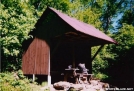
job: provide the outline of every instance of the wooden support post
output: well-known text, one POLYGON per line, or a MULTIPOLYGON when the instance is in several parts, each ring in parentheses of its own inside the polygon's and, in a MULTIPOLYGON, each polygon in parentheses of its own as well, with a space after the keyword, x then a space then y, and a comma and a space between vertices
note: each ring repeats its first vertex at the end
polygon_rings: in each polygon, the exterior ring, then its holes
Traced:
POLYGON ((85 65, 88 70, 88 73, 91 74, 92 74, 92 67, 91 54, 91 46, 89 45, 87 45, 85 49, 86 54, 85 55, 87 56, 85 56, 87 60, 86 59, 85 65))
POLYGON ((47 78, 48 82, 48 86, 52 85, 51 84, 51 75, 49 73, 47 78))
POLYGON ((72 67, 75 68, 75 52, 74 45, 73 43, 72 52, 73 60, 72 67))
POLYGON ((103 47, 105 45, 101 45, 97 51, 91 59, 92 62, 94 59, 103 47))
POLYGON ((48 62, 49 60, 48 65, 48 80, 47 78, 48 82, 48 86, 52 85, 51 84, 51 80, 50 67, 50 48, 49 50, 49 58, 48 62))
POLYGON ((35 80, 35 74, 33 74, 33 83, 35 80))

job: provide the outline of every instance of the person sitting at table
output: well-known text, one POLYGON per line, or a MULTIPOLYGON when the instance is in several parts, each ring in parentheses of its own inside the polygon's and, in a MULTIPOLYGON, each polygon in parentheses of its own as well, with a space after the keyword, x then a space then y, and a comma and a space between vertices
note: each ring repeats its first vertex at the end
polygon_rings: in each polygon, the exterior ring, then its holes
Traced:
POLYGON ((81 73, 86 74, 88 74, 88 69, 86 68, 84 63, 80 63, 79 62, 78 67, 81 73))
POLYGON ((68 69, 72 69, 72 65, 68 65, 68 69))
POLYGON ((84 63, 80 63, 79 62, 78 67, 80 71, 80 74, 78 78, 79 83, 89 83, 88 80, 89 79, 88 74, 88 69, 86 68, 84 63))
POLYGON ((76 69, 71 66, 73 65, 68 65, 68 67, 69 68, 65 69, 65 72, 64 81, 68 81, 73 83, 77 83, 78 82, 77 79, 76 75, 77 77, 76 70, 76 69))

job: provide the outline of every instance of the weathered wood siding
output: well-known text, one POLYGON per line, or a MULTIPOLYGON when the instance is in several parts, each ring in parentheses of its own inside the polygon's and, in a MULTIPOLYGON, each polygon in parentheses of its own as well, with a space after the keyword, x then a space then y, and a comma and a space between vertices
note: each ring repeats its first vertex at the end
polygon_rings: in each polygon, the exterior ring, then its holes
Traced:
POLYGON ((49 46, 46 42, 45 40, 40 40, 42 39, 35 38, 32 42, 27 50, 24 54, 22 60, 22 69, 25 75, 26 74, 42 74, 46 75, 50 73, 48 73, 49 63, 49 54, 50 50, 49 46))

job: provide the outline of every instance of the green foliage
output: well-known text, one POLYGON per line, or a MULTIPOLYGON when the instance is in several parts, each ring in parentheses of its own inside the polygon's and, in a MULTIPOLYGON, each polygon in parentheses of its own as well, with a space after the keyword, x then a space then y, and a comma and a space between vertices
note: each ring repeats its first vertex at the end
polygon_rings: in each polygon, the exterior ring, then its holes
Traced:
POLYGON ((126 23, 128 23, 126 24, 133 25, 134 27, 134 18, 133 20, 134 16, 134 11, 128 10, 127 9, 124 13, 124 16, 123 14, 121 21, 120 19, 119 24, 123 25, 121 24, 126 23))
MULTIPOLYGON (((109 49, 106 47, 109 47, 109 45, 105 45, 98 54, 95 58, 92 63, 92 68, 93 72, 95 75, 95 77, 102 80, 108 78, 108 74, 107 74, 106 70, 109 66, 108 61, 108 59, 112 59, 114 56, 114 55, 109 53, 109 49)), ((98 50, 99 46, 97 47, 92 47, 92 57, 97 50, 98 50)))
POLYGON ((124 23, 122 28, 120 28, 118 32, 114 35, 115 40, 119 41, 118 42, 118 46, 114 46, 113 51, 114 49, 114 53, 115 52, 118 54, 122 53, 120 52, 125 53, 125 51, 129 50, 130 48, 134 47, 134 39, 133 41, 134 37, 134 26, 130 25, 124 23))
POLYGON ((25 77, 23 74, 22 70, 19 70, 17 73, 17 74, 20 79, 24 79, 25 77))
POLYGON ((25 78, 21 80, 19 78, 15 78, 17 77, 17 74, 13 73, 0 73, 0 84, 1 82, 0 87, 0 91, 30 91, 30 87, 28 79, 25 78))
POLYGON ((60 9, 64 11, 67 11, 68 7, 68 1, 66 1, 56 0, 56 2, 51 0, 43 1, 45 0, 31 0, 33 1, 27 0, 2 0, 2 2, 0 5, 0 10, 2 14, 0 16, 0 27, 1 37, 0 42, 1 42, 2 60, 2 71, 7 71, 17 70, 21 68, 21 60, 23 51, 22 48, 22 42, 27 39, 33 36, 28 35, 29 32, 33 29, 34 29, 34 26, 37 20, 41 15, 46 8, 46 6, 50 6, 55 8, 60 9))
MULTIPOLYGON (((99 19, 102 14, 101 11, 97 10, 95 9, 97 8, 93 8, 88 5, 88 3, 90 3, 92 2, 88 2, 91 0, 88 1, 88 0, 85 2, 80 1, 82 0, 73 0, 73 1, 70 5, 70 9, 68 10, 68 14, 73 17, 74 17, 79 20, 92 25, 99 29, 103 29, 100 27, 102 24, 99 19), (84 3, 86 4, 83 4, 84 3)), ((98 2, 99 4, 99 1, 98 2)))
POLYGON ((45 10, 47 6, 55 8, 59 10, 61 10, 65 12, 69 9, 69 0, 28 0, 28 2, 29 4, 34 6, 37 11, 41 11, 41 12, 45 10))
POLYGON ((50 91, 50 89, 46 89, 43 91, 50 91))
POLYGON ((96 72, 98 73, 94 73, 94 77, 97 79, 100 79, 102 81, 108 78, 108 75, 104 74, 106 73, 96 72))
POLYGON ((48 82, 44 81, 46 82, 42 82, 41 86, 47 86, 48 82))
POLYGON ((18 70, 20 71, 10 73, 8 72, 4 73, 0 73, 0 91, 40 91, 41 86, 37 86, 36 84, 32 83, 30 83, 29 79, 26 78, 23 74, 21 70, 18 70))
POLYGON ((25 39, 29 38, 28 34, 31 29, 33 29, 33 26, 36 21, 36 17, 35 19, 32 12, 30 12, 32 11, 26 8, 30 8, 22 3, 24 2, 19 2, 21 3, 18 3, 16 7, 8 7, 8 8, 6 7, 2 4, 1 12, 2 10, 1 19, 2 17, 1 25, 0 30, 1 28, 1 38, 2 36, 1 40, 2 48, 4 52, 5 56, 18 56, 18 55, 20 52, 19 47, 21 47, 21 45, 24 39, 25 39), (19 7, 19 11, 18 9, 19 7))
POLYGON ((33 7, 26 4, 23 3, 25 2, 17 1, 12 1, 4 0, 1 5, 1 6, 0 10, 2 14, 0 16, 1 17, 0 21, 0 25, 1 39, 0 38, 2 53, 2 71, 7 70, 15 70, 20 68, 21 61, 22 49, 21 47, 23 40, 27 39, 31 36, 28 36, 29 31, 31 31, 34 27, 34 25, 37 19, 36 18, 34 15, 34 9, 33 7), (17 65, 14 65, 15 64, 17 65))
POLYGON ((134 58, 133 54, 134 50, 134 26, 126 24, 123 24, 123 25, 119 30, 118 32, 113 35, 113 36, 116 40, 118 43, 118 45, 112 45, 106 48, 111 50, 108 50, 110 51, 108 52, 114 54, 113 58, 107 59, 108 61, 108 66, 107 73, 110 77, 110 79, 108 80, 112 81, 116 80, 116 83, 120 82, 121 80, 122 82, 121 84, 115 84, 118 85, 122 85, 122 87, 126 87, 130 86, 129 87, 133 86, 133 81, 132 81, 134 74, 133 76, 133 72, 134 66, 133 68, 134 62, 133 63, 134 58))

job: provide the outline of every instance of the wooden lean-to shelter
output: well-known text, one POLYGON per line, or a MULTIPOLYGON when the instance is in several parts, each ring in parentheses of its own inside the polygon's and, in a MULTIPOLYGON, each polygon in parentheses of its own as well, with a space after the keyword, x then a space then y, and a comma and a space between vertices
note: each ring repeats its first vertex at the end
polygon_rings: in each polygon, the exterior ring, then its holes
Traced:
POLYGON ((75 67, 80 63, 85 63, 87 68, 89 69, 89 73, 92 73, 92 60, 94 59, 98 52, 91 58, 91 47, 100 45, 101 46, 98 51, 101 49, 104 44, 117 43, 114 40, 94 27, 90 25, 75 19, 57 10, 48 7, 40 18, 35 25, 35 29, 29 34, 33 35, 33 39, 30 39, 26 41, 24 41, 23 45, 24 49, 24 53, 22 59, 22 69, 25 75, 26 74, 44 75, 48 75, 48 81, 51 82, 51 75, 53 78, 53 73, 56 72, 62 72, 67 66, 72 64, 74 68, 75 67))

